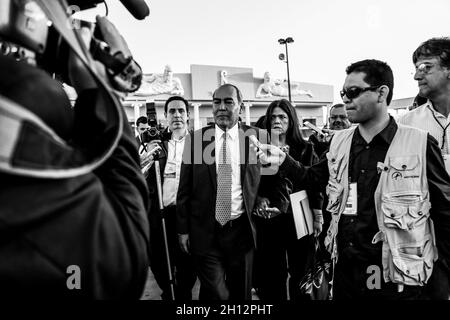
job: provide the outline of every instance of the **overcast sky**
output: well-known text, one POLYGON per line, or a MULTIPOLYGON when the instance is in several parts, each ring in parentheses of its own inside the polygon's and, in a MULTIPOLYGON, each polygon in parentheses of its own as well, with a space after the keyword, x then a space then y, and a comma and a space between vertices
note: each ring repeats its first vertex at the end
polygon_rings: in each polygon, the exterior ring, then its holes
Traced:
MULTIPOLYGON (((277 39, 291 36, 295 41, 288 46, 291 80, 334 85, 335 103, 340 102, 339 92, 344 81, 346 67, 351 63, 362 59, 373 58, 386 61, 393 69, 395 78, 394 99, 415 96, 418 90, 412 75, 413 69, 411 55, 420 43, 432 37, 449 35, 450 0, 296 0, 175 0, 146 0, 150 10, 150 16, 143 21, 135 20, 117 0, 107 0, 109 7, 109 17, 125 37, 136 59, 147 73, 162 73, 165 64, 170 64, 175 73, 189 73, 191 64, 217 65, 253 68, 254 76, 262 78, 265 71, 270 71, 275 78, 286 79, 286 65, 278 59, 278 54, 284 52, 284 46, 278 44, 277 39)), ((105 12, 101 4, 96 10, 105 12)))

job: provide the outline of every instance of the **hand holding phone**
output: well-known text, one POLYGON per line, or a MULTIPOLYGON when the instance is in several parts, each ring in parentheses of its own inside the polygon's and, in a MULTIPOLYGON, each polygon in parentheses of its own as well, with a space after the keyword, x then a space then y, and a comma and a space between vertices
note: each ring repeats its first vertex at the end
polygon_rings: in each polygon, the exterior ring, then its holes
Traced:
POLYGON ((261 144, 257 138, 255 137, 257 136, 252 135, 250 136, 249 137, 250 141, 254 144, 257 149, 258 152, 260 149, 261 144))
POLYGON ((324 136, 326 135, 322 130, 313 124, 307 121, 306 121, 302 123, 304 124, 304 125, 320 134, 324 136))

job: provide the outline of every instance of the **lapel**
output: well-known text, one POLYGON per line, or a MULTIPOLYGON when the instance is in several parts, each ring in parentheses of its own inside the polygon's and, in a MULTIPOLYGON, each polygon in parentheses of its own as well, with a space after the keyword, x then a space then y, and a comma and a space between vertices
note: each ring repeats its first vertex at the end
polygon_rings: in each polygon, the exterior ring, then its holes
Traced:
POLYGON ((162 151, 160 155, 160 162, 161 180, 163 183, 164 179, 164 173, 166 164, 168 159, 169 145, 168 141, 171 139, 172 133, 168 131, 168 127, 162 133, 162 141, 161 143, 162 151))
MULTIPOLYGON (((215 148, 216 147, 212 148, 211 156, 213 160, 211 162, 213 163, 207 164, 213 188, 215 194, 217 190, 217 175, 216 171, 215 152, 215 148)), ((203 140, 203 146, 202 151, 204 151, 207 146, 211 144, 215 144, 215 126, 212 126, 212 128, 210 127, 203 131, 202 142, 203 140), (212 130, 211 136, 211 140, 208 140, 204 139, 206 130, 212 130)), ((204 153, 203 157, 207 156, 204 153)))
POLYGON ((240 124, 239 125, 239 139, 240 161, 240 167, 241 183, 242 187, 244 185, 246 169, 247 169, 248 159, 249 141, 250 140, 245 137, 245 132, 247 129, 246 127, 240 124))
POLYGON ((163 149, 162 153, 162 157, 160 158, 160 162, 161 166, 160 167, 161 171, 161 175, 162 179, 163 179, 165 167, 167 163, 169 147, 168 141, 167 140, 163 140, 165 141, 162 141, 163 149))

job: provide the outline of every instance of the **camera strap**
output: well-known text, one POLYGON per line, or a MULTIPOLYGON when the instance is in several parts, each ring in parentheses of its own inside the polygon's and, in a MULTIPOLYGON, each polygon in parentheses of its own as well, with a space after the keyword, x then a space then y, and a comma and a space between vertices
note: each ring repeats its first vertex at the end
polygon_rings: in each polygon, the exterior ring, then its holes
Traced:
POLYGON ((0 95, 0 135, 1 139, 0 148, 0 171, 12 174, 35 177, 50 178, 67 178, 85 174, 92 171, 96 167, 94 163, 86 164, 83 154, 78 150, 70 146, 62 139, 36 115, 18 104, 0 95))

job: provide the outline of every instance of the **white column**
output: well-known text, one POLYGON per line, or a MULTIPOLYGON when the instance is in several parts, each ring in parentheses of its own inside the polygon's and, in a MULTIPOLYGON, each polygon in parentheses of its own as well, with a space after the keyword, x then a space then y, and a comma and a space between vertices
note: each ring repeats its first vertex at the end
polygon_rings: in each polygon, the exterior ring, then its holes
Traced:
POLYGON ((327 105, 322 107, 323 119, 323 127, 326 123, 327 125, 328 117, 328 108, 329 106, 327 105))
POLYGON ((200 129, 200 121, 199 112, 199 108, 201 105, 201 103, 193 103, 192 105, 194 109, 193 111, 194 115, 194 130, 196 130, 200 129))
POLYGON ((136 101, 136 102, 132 104, 132 105, 134 109, 134 122, 135 124, 140 115, 140 108, 141 104, 136 101))
POLYGON ((250 125, 250 108, 252 105, 251 103, 247 102, 245 104, 244 102, 245 110, 245 119, 246 125, 250 125))

